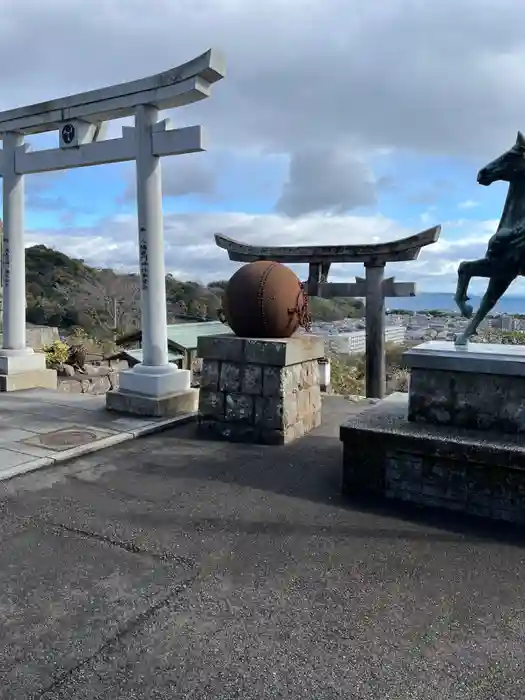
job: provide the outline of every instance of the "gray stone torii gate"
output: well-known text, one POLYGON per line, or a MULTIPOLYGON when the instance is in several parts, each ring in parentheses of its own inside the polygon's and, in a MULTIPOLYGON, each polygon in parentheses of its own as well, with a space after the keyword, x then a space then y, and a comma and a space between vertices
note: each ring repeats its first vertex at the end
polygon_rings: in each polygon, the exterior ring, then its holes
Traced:
POLYGON ((346 297, 364 297, 366 301, 366 396, 374 398, 383 398, 385 389, 385 314, 384 297, 403 297, 415 295, 415 285, 411 283, 397 283, 393 277, 384 279, 384 270, 387 262, 416 260, 422 247, 437 242, 441 229, 439 225, 412 236, 394 241, 373 244, 310 246, 258 246, 241 243, 220 234, 215 234, 216 245, 228 252, 230 260, 245 263, 257 260, 270 260, 287 264, 309 263, 309 273, 307 287, 308 295, 325 298, 346 297), (331 263, 360 263, 365 264, 366 278, 357 277, 355 283, 327 283, 331 263))
POLYGON ((120 375, 120 394, 138 395, 142 402, 141 412, 147 411, 143 401, 151 398, 151 411, 157 412, 159 400, 190 389, 189 371, 179 370, 168 362, 164 251, 160 158, 164 156, 204 151, 201 126, 171 129, 168 120, 158 121, 159 110, 175 108, 204 99, 210 95, 211 85, 223 78, 225 72, 223 56, 213 49, 196 58, 171 70, 147 78, 12 110, 0 112, 0 138, 4 141, 0 154, 0 174, 3 180, 3 346, 0 350, 0 391, 41 386, 56 386, 56 380, 45 369, 45 357, 26 347, 25 315, 24 179, 25 175, 73 168, 136 160, 136 166, 143 342, 143 363, 120 375), (59 148, 32 151, 24 141, 25 135, 58 131, 59 148), (121 137, 103 141, 104 127, 109 120, 134 116, 135 126, 123 128, 121 137))

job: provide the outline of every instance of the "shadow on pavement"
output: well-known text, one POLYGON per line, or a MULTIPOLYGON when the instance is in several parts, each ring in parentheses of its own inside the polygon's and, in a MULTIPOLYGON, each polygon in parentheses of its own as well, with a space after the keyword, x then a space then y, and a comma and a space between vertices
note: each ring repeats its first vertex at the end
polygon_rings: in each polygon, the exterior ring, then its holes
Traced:
MULTIPOLYGON (((499 541, 520 546, 525 545, 525 534, 514 525, 488 521, 480 517, 383 499, 346 498, 341 495, 342 461, 342 447, 338 437, 318 434, 322 429, 290 445, 274 447, 224 443, 202 439, 197 433, 196 425, 186 425, 163 434, 165 438, 193 443, 195 452, 200 456, 185 467, 174 470, 173 465, 165 461, 144 465, 145 471, 182 476, 182 471, 193 478, 216 481, 324 504, 350 511, 357 511, 442 530, 434 533, 423 530, 400 530, 396 527, 390 532, 381 527, 366 529, 362 536, 439 540, 466 538, 472 541, 478 540, 499 541), (450 532, 449 537, 443 531, 450 532)), ((283 535, 284 522, 266 526, 278 528, 283 535)), ((355 527, 345 529, 354 536, 360 536, 355 527)), ((337 534, 344 535, 345 528, 336 528, 337 534)), ((336 532, 327 524, 326 532, 336 532)), ((228 526, 225 520, 221 518, 222 527, 228 526)), ((249 523, 244 523, 243 530, 249 529, 249 523)), ((253 526, 259 528, 262 524, 258 523, 253 526)), ((298 525, 292 526, 296 532, 298 525)))

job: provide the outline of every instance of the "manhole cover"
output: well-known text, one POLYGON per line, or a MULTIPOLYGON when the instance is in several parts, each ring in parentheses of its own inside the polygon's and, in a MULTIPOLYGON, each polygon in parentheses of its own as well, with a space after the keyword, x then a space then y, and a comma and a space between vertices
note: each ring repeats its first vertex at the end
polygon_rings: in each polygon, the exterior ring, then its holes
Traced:
POLYGON ((86 444, 94 441, 98 439, 97 433, 89 430, 75 429, 65 429, 58 431, 49 433, 39 436, 39 442, 44 446, 56 449, 68 448, 86 444))

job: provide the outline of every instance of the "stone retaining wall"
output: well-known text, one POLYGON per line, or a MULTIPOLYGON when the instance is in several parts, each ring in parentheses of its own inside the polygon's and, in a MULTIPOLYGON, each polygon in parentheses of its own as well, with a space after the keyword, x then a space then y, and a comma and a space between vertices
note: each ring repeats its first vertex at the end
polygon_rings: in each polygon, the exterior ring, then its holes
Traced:
POLYGON ((431 459, 425 455, 408 455, 397 450, 388 450, 385 456, 385 495, 389 498, 416 502, 423 505, 442 508, 495 519, 521 523, 525 523, 525 470, 501 465, 488 465, 484 460, 468 462, 451 456, 435 454, 431 459))
POLYGON ((79 394, 102 395, 106 394, 110 390, 118 389, 119 383, 119 371, 129 368, 127 361, 114 361, 110 363, 98 365, 86 365, 84 373, 76 370, 68 365, 63 366, 59 373, 57 387, 57 391, 79 394))
POLYGON ((109 391, 118 388, 118 372, 112 372, 104 376, 89 376, 81 374, 77 374, 72 377, 58 377, 57 390, 63 392, 79 394, 104 395, 109 391))

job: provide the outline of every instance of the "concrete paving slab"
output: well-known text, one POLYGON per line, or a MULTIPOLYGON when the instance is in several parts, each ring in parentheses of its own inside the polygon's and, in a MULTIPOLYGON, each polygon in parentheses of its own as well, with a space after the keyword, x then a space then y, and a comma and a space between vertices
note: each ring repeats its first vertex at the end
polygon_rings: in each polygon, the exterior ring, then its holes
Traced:
MULTIPOLYGON (((46 418, 46 420, 62 420, 69 416, 69 422, 74 423, 96 423, 104 422, 108 425, 112 419, 106 415, 105 411, 100 408, 96 411, 89 411, 82 408, 75 404, 68 406, 63 406, 52 404, 46 404, 38 414, 33 410, 33 415, 38 419, 46 418)), ((24 412, 29 412, 24 409, 24 412)))
POLYGON ((51 429, 20 441, 22 445, 37 446, 41 446, 54 452, 61 452, 72 447, 83 445, 117 435, 116 431, 99 428, 81 424, 69 424, 58 427, 56 425, 51 429))
POLYGON ((103 396, 72 395, 40 389, 34 389, 11 394, 0 394, 0 480, 96 451, 193 419, 193 415, 159 420, 155 419, 134 418, 111 413, 106 410, 103 396), (95 434, 81 444, 60 447, 45 443, 47 436, 59 430, 82 431, 95 434), (1 462, 2 453, 5 448, 5 456, 1 462), (27 456, 34 458, 28 461, 27 456))
POLYGON ((71 424, 70 418, 64 410, 61 415, 52 419, 47 414, 33 414, 14 412, 8 416, 4 416, 0 422, 0 439, 5 428, 17 428, 27 430, 29 425, 31 433, 40 434, 50 432, 62 426, 71 424))
POLYGON ((159 422, 159 421, 153 418, 137 418, 124 417, 120 418, 114 418, 111 422, 112 429, 117 430, 123 430, 130 431, 140 429, 159 422))
POLYGON ((28 444, 24 442, 6 442, 0 444, 0 449, 3 449, 29 456, 40 457, 52 456, 52 451, 42 446, 28 444))
POLYGON ((43 389, 31 389, 15 394, 17 396, 11 395, 13 402, 23 402, 30 406, 37 407, 37 408, 43 404, 50 404, 58 406, 66 406, 70 407, 76 405, 81 406, 83 410, 99 410, 101 406, 105 405, 105 400, 103 396, 98 396, 82 394, 73 394, 43 389))
MULTIPOLYGON (((17 427, 11 427, 9 424, 0 426, 0 444, 7 442, 18 442, 33 437, 37 436, 37 432, 29 429, 24 429, 17 427)), ((31 426, 28 423, 28 428, 31 426)))
MULTIPOLYGON (((11 470, 11 468, 33 461, 36 455, 31 455, 16 451, 0 447, 0 477, 4 470, 11 470)), ((47 457, 43 453, 42 455, 38 455, 38 457, 47 457)), ((51 465, 52 460, 48 461, 51 465)))

